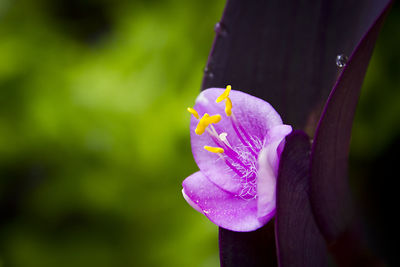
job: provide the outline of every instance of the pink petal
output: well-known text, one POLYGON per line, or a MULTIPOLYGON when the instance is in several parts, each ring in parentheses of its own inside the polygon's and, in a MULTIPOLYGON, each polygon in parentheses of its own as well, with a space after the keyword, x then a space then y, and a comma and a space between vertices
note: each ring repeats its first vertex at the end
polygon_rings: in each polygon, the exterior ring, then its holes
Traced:
POLYGON ((270 214, 275 211, 276 201, 276 179, 278 172, 280 155, 284 144, 284 138, 292 131, 292 127, 288 125, 277 125, 269 131, 267 141, 265 147, 261 151, 258 158, 258 176, 257 185, 258 205, 257 216, 261 218, 270 214))
POLYGON ((284 145, 284 138, 292 132, 292 128, 290 125, 286 125, 282 124, 274 127, 269 131, 267 141, 267 146, 269 146, 268 161, 269 163, 273 168, 275 176, 277 176, 277 171, 278 173, 280 155, 281 155, 284 145))
POLYGON ((184 189, 182 189, 182 194, 184 198, 190 206, 191 206, 197 211, 203 214, 204 214, 201 208, 186 195, 188 194, 186 194, 184 189))
MULTIPOLYGON (((266 137, 269 130, 275 126, 283 124, 281 118, 271 105, 263 100, 239 91, 232 90, 230 95, 233 105, 232 110, 237 119, 250 136, 256 137, 262 142, 266 137)), ((233 193, 238 193, 240 189, 240 183, 235 179, 234 174, 226 164, 221 160, 217 154, 210 153, 203 148, 205 145, 212 146, 216 146, 216 144, 207 132, 199 136, 194 131, 199 121, 192 116, 190 128, 192 151, 196 162, 202 172, 213 182, 223 189, 233 193)), ((240 145, 241 143, 234 130, 231 123, 231 118, 226 116, 224 111, 225 105, 223 102, 219 103, 214 102, 217 98, 225 90, 218 88, 212 88, 201 92, 197 99, 194 107, 202 117, 205 112, 210 115, 221 114, 222 120, 214 126, 218 134, 226 131, 228 140, 233 147, 240 145)))
POLYGON ((229 230, 241 232, 253 231, 261 227, 271 219, 274 214, 273 213, 260 219, 257 216, 257 200, 245 200, 233 194, 223 190, 210 181, 202 172, 196 172, 184 180, 183 185, 183 192, 190 200, 189 204, 194 203, 201 209, 203 214, 207 216, 211 221, 219 226, 229 230))

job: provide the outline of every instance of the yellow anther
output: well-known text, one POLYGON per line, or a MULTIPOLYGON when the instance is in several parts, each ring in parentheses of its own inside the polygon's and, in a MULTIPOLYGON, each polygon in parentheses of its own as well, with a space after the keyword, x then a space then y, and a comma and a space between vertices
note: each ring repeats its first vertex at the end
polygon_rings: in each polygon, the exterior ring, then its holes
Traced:
POLYGON ((190 107, 189 108, 188 106, 187 111, 193 115, 196 119, 199 119, 200 118, 197 111, 194 109, 190 107))
POLYGON ((231 90, 231 85, 227 85, 226 89, 216 100, 217 104, 218 103, 224 100, 225 100, 225 112, 227 116, 231 116, 232 114, 232 102, 230 98, 229 99, 229 94, 231 90))
POLYGON ((227 86, 224 92, 216 99, 216 103, 218 103, 222 101, 223 100, 227 99, 229 96, 229 94, 231 90, 231 85, 227 85, 227 86))
POLYGON ((204 146, 204 150, 205 149, 210 152, 215 153, 224 153, 224 149, 220 147, 214 147, 208 146, 204 146))
POLYGON ((221 115, 217 114, 212 116, 207 116, 206 120, 205 118, 205 123, 209 124, 207 125, 211 124, 215 124, 218 123, 221 119, 221 115))
POLYGON ((225 107, 225 112, 227 116, 231 116, 232 114, 232 103, 229 97, 226 98, 225 107))
POLYGON ((218 123, 221 119, 221 115, 217 114, 218 115, 209 116, 206 112, 200 120, 195 130, 196 135, 200 135, 204 133, 206 129, 210 124, 214 124, 218 123))

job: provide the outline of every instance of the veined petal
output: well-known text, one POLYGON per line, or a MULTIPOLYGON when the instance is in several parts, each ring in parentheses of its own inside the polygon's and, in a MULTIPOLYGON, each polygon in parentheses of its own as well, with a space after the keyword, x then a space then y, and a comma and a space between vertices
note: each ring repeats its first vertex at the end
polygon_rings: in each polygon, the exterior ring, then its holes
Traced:
MULTIPOLYGON (((268 131, 272 128, 278 125, 282 125, 282 121, 279 115, 271 105, 263 100, 239 91, 232 90, 229 96, 233 105, 232 111, 233 115, 240 124, 252 138, 256 138, 261 144, 268 135, 268 131)), ((202 148, 206 145, 215 146, 215 140, 207 132, 201 135, 196 135, 194 131, 199 121, 193 117, 190 126, 192 151, 196 162, 202 172, 213 182, 224 190, 234 193, 238 193, 241 188, 233 171, 229 169, 219 155, 210 153, 202 148)), ((218 134, 227 133, 226 137, 232 147, 243 146, 234 129, 231 121, 233 118, 225 115, 225 103, 216 103, 215 101, 224 91, 224 89, 216 88, 211 88, 201 92, 196 101, 194 108, 201 116, 205 113, 212 115, 219 114, 222 116, 222 120, 214 126, 218 134)))
POLYGON ((229 230, 242 232, 253 231, 263 226, 274 215, 273 213, 269 216, 265 216, 261 219, 257 217, 257 200, 245 200, 229 192, 223 190, 210 181, 202 172, 196 172, 183 181, 183 191, 185 198, 190 200, 189 204, 194 203, 200 208, 201 212, 213 222, 219 226, 229 230))

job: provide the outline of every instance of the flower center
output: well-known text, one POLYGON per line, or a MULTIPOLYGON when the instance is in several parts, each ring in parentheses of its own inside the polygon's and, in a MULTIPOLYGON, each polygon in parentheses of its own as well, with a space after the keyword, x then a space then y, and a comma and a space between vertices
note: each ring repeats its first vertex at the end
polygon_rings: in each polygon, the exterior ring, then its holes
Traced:
POLYGON ((195 131, 196 134, 200 135, 206 132, 210 135, 216 147, 210 146, 203 146, 207 151, 218 154, 220 159, 228 166, 228 171, 232 172, 232 177, 238 180, 241 186, 241 190, 237 195, 245 200, 249 200, 257 198, 257 178, 258 162, 257 164, 258 155, 263 146, 262 140, 257 137, 249 135, 244 127, 239 123, 232 111, 232 100, 228 97, 232 86, 228 85, 223 93, 217 98, 216 102, 225 101, 225 114, 229 117, 231 124, 236 136, 240 141, 238 145, 232 146, 228 140, 231 137, 225 132, 218 134, 213 125, 217 123, 221 120, 221 116, 218 114, 211 116, 205 112, 201 120, 196 110, 192 108, 187 109, 196 119, 200 119, 195 131))

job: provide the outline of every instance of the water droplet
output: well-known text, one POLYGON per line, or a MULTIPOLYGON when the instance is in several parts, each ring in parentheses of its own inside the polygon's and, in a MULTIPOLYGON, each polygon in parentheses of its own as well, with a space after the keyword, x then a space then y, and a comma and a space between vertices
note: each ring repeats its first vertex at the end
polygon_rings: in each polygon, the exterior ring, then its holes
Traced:
POLYGON ((336 64, 339 68, 343 68, 346 64, 348 60, 348 57, 347 56, 343 54, 339 54, 338 56, 337 54, 336 60, 336 64))
POLYGON ((214 30, 216 33, 217 34, 222 36, 226 36, 227 34, 227 30, 224 24, 220 22, 217 22, 215 25, 214 30))
POLYGON ((205 214, 207 214, 211 211, 207 210, 203 210, 204 215, 205 214))
POLYGON ((213 78, 214 76, 214 75, 209 67, 205 67, 204 72, 205 76, 210 77, 208 78, 213 78))

